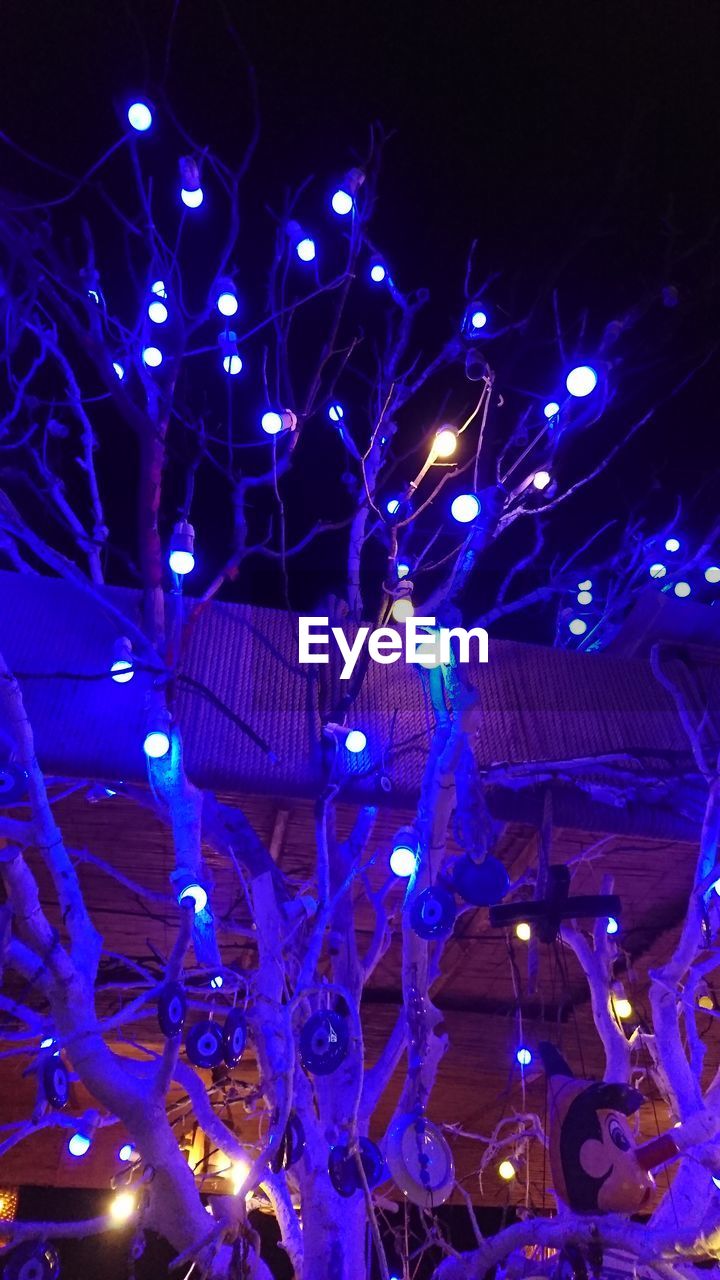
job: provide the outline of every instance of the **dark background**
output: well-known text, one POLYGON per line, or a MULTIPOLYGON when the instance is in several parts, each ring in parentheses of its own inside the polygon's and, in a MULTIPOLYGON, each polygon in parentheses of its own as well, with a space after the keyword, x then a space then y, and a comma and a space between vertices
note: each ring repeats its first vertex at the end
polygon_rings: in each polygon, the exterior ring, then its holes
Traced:
MULTIPOLYGON (((431 327, 442 341, 457 310, 469 242, 476 237, 483 266, 536 284, 602 210, 608 235, 586 244, 562 279, 569 311, 588 304, 606 321, 652 278, 669 220, 693 243, 715 227, 720 176, 720 7, 713 0, 583 3, 528 0, 356 3, 234 3, 227 7, 258 78, 263 133, 249 190, 278 208, 284 189, 312 174, 339 175, 366 149, 370 122, 378 120, 395 135, 387 146, 374 232, 403 288, 425 283, 433 292, 431 327)), ((172 4, 109 4, 91 0, 5 0, 0 14, 2 51, 1 126, 15 141, 56 164, 81 172, 118 135, 116 105, 128 92, 148 90, 161 78, 172 4)), ((628 507, 652 493, 659 519, 668 518, 677 492, 687 500, 689 525, 699 531, 714 511, 718 450, 717 367, 712 365, 634 443, 604 482, 566 516, 565 532, 601 517, 610 497, 628 507)), ((169 86, 179 111, 197 136, 225 152, 240 147, 248 131, 247 78, 214 0, 188 2, 176 7, 169 86)), ((126 1273, 121 1248, 92 1244, 67 1248, 66 1277, 99 1271, 108 1280, 126 1273)), ((20 1212, 52 1219, 95 1210, 76 1195, 48 1191, 24 1194, 20 1212)), ((697 310, 683 340, 691 353, 718 318, 710 301, 697 310)), ((3 182, 13 177, 15 161, 7 156, 3 182)), ((709 279, 716 267, 711 253, 703 270, 709 279)))

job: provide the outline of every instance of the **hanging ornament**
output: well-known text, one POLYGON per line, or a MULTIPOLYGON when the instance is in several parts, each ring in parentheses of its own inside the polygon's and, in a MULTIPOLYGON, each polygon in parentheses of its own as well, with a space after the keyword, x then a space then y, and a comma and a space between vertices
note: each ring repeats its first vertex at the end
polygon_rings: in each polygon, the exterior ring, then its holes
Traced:
POLYGON ((216 1066, 223 1060, 225 1048, 222 1029, 217 1024, 209 1020, 204 1020, 195 1025, 188 1033, 186 1039, 186 1048, 187 1056, 194 1065, 201 1068, 211 1068, 216 1066))
POLYGON ((325 1075, 333 1073, 347 1056, 350 1038, 347 1021, 343 1016, 331 1010, 320 1010, 310 1016, 300 1032, 300 1055, 302 1063, 311 1074, 325 1075))
POLYGON ((412 1202, 423 1207, 436 1206, 448 1199, 455 1181, 455 1172, 452 1152, 440 1130, 420 1113, 402 1114, 389 1129, 387 1141, 387 1161, 391 1175, 396 1184, 412 1202))
POLYGON ((437 885, 423 890, 413 901, 410 910, 410 922, 415 933, 424 940, 445 939, 452 931, 456 917, 456 910, 454 898, 451 892, 441 886, 437 885))
POLYGON ((621 903, 618 895, 586 895, 569 897, 570 875, 568 867, 562 863, 547 867, 547 879, 545 897, 535 901, 490 906, 490 924, 494 927, 501 927, 524 922, 537 926, 537 935, 541 941, 550 944, 556 942, 563 919, 604 918, 618 921, 621 914, 621 903))
POLYGON ((490 906, 501 901, 509 889, 509 878, 504 863, 489 853, 483 861, 476 861, 467 854, 459 858, 453 867, 453 882, 455 890, 464 901, 474 906, 490 906))
MULTIPOLYGON (((350 1145, 339 1145, 331 1148, 328 1165, 329 1176, 334 1188, 339 1195, 348 1198, 363 1188, 356 1156, 351 1153, 350 1145)), ((366 1137, 359 1137, 358 1144, 360 1158, 368 1188, 372 1190, 387 1178, 387 1171, 381 1151, 376 1144, 366 1137)))
POLYGON ((224 1060, 229 1067, 235 1066, 241 1058, 245 1048, 247 1039, 247 1025, 244 1013, 239 1009, 231 1009, 222 1028, 223 1050, 224 1060))
POLYGON ((164 986, 158 998, 157 1016, 160 1028, 164 1036, 170 1038, 180 1033, 184 1024, 187 1007, 187 1000, 185 990, 178 981, 169 981, 164 986))
POLYGON ((12 1249, 4 1257, 1 1274, 3 1280, 56 1280, 60 1273, 59 1255, 55 1247, 49 1243, 36 1241, 23 1242, 12 1249))
POLYGON ((280 1143, 271 1161, 272 1172, 278 1173, 283 1169, 288 1169, 298 1161, 304 1152, 306 1143, 304 1128, 300 1119, 296 1112, 291 1111, 280 1143))
POLYGON ((41 1080, 43 1093, 50 1106, 56 1109, 61 1109, 67 1104, 69 1096, 69 1075, 67 1069, 57 1053, 46 1058, 41 1067, 41 1080))

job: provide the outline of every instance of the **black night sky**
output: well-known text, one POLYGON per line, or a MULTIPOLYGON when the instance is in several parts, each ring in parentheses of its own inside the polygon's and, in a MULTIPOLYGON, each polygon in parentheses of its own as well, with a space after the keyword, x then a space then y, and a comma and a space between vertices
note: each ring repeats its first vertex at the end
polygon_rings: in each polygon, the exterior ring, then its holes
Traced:
MULTIPOLYGON (((444 338, 461 295, 468 245, 476 238, 485 271, 508 274, 530 292, 559 266, 563 304, 571 315, 588 306, 606 321, 648 282, 665 252, 671 225, 690 245, 716 233, 720 178, 720 8, 714 0, 440 0, 343 0, 293 4, 269 0, 227 0, 227 10, 257 76, 262 132, 249 190, 257 206, 280 207, 283 189, 313 174, 330 182, 366 151, 371 122, 380 121, 391 139, 387 145, 374 232, 402 286, 428 285, 433 297, 427 338, 444 338)), ((104 3, 100 0, 5 0, 1 14, 0 129, 46 161, 80 174, 118 134, 117 106, 129 92, 149 92, 162 80, 192 132, 222 152, 237 152, 249 130, 247 76, 216 0, 104 3), (172 27, 172 49, 165 69, 167 38, 172 27)), ((593 527, 606 511, 610 494, 625 509, 650 492, 659 519, 668 519, 678 492, 688 503, 688 522, 702 528, 715 512, 718 456, 717 361, 636 439, 597 491, 565 516, 564 535, 593 527)), ((706 333, 720 334, 715 243, 702 259, 703 300, 683 332, 679 363, 697 349, 706 333)), ((0 187, 38 183, 13 153, 4 152, 0 187)), ((68 1197, 46 1193, 42 1198, 47 1217, 69 1215, 68 1197)), ((518 294, 496 285, 497 303, 511 309, 518 294)), ((74 1249, 65 1280, 89 1265, 74 1249)), ((125 1274, 120 1255, 115 1273, 103 1253, 102 1276, 125 1274)), ((508 369, 507 376, 523 387, 523 370, 508 369)), ((37 1193, 22 1208, 38 1213, 37 1193)))

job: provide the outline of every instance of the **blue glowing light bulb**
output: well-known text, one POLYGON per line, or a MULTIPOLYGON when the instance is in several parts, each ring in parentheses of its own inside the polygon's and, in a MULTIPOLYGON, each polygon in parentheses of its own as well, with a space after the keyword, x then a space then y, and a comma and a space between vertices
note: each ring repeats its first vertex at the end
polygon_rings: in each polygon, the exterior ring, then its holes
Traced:
POLYGON ((689 583, 685 581, 678 581, 674 587, 674 594, 680 598, 685 598, 691 595, 691 587, 689 583))
POLYGON ((283 423, 282 416, 278 413, 274 411, 268 411, 263 414, 261 420, 261 424, 263 431, 270 435, 275 435, 282 431, 283 427, 283 423))
POLYGON ((298 241, 296 248, 296 253, 299 259, 303 262, 312 262, 316 256, 316 246, 314 240, 310 237, 304 237, 298 241))
POLYGON ((583 398, 590 394, 595 389, 598 379, 597 371, 591 365, 583 365, 573 368, 568 374, 566 380, 566 387, 569 394, 576 398, 583 398))
POLYGON ((522 1046, 518 1048, 516 1055, 516 1060, 521 1067, 527 1067, 532 1061, 532 1052, 526 1047, 522 1046))
POLYGON ((219 312, 224 316, 231 317, 237 313, 238 309, 238 299, 235 293, 225 288, 218 296, 216 304, 219 312))
POLYGON ((149 103, 143 100, 137 100, 130 104, 127 111, 127 118, 131 128, 137 132, 143 133, 149 130, 153 122, 153 115, 149 103))
POLYGON ((551 419, 559 413, 560 409, 560 405, 556 401, 551 401, 546 403, 543 410, 544 415, 547 419, 551 419))
POLYGON ((84 1134, 77 1132, 70 1137, 67 1145, 69 1153, 75 1158, 79 1158, 85 1155, 91 1146, 91 1139, 84 1134))
POLYGON ((347 751, 353 754, 357 754, 363 751, 367 744, 367 739, 365 734, 362 730, 354 729, 347 734, 344 744, 347 751))
POLYGON ((480 512, 481 506, 480 502, 475 494, 470 493, 458 495, 453 501, 451 505, 451 513, 454 519, 460 523, 469 523, 475 520, 480 512))
POLYGON ((200 187, 190 190, 182 188, 180 193, 181 199, 184 205, 189 208, 194 209, 198 207, 203 203, 204 195, 202 188, 200 187))
POLYGON ((470 325, 475 330, 479 330, 485 327, 487 320, 487 314, 481 309, 475 309, 470 316, 470 325))
POLYGON ((383 263, 379 261, 375 261, 371 266, 370 271, 370 278, 373 283, 381 283, 386 279, 387 273, 386 268, 383 263))
POLYGON ((338 188, 334 193, 331 200, 331 205, 334 212, 340 216, 347 216, 351 211, 353 207, 353 198, 351 194, 342 188, 338 188))
POLYGON ((113 361, 113 368, 118 379, 118 380, 122 381, 125 376, 125 369, 123 365, 117 361, 113 361))
POLYGON ((195 914, 201 913, 207 905, 208 900, 208 896, 204 887, 198 883, 191 883, 182 888, 178 895, 178 904, 187 901, 192 901, 195 914))
POLYGON ((151 345, 143 348, 142 353, 142 359, 145 367, 156 368, 162 364, 163 358, 162 352, 156 347, 151 345))
POLYGON ((400 581, 410 573, 410 563, 400 560, 397 563, 397 576, 400 581))
POLYGON ((667 573, 667 569, 665 565, 657 561, 650 566, 649 571, 650 576, 655 579, 660 579, 665 577, 667 573))
POLYGON ((168 317, 168 309, 164 302, 156 297, 148 306, 147 311, 148 317, 153 323, 158 324, 165 323, 168 317))
POLYGON ((218 974, 211 978, 210 983, 211 988, 215 990, 222 988, 224 984, 224 980, 222 974, 218 974))
POLYGON ((392 516, 398 513, 400 506, 400 500, 397 498, 392 498, 387 501, 386 506, 387 513, 392 516))
POLYGON ((151 730, 146 733, 143 744, 143 750, 148 757, 154 759, 159 759, 166 755, 170 748, 170 740, 168 734, 163 730, 151 730))
POLYGON ((674 536, 666 539, 665 544, 665 550, 671 553, 677 552, 680 548, 680 541, 674 536))
POLYGON ((720 582, 720 567, 716 566, 709 566, 704 573, 705 580, 709 583, 714 584, 720 582))
POLYGON ((617 933, 619 929, 619 922, 613 917, 608 917, 606 925, 606 931, 608 935, 613 935, 617 933))
POLYGON ((135 1153, 135 1146, 131 1143, 124 1143, 118 1151, 118 1157, 122 1162, 127 1163, 131 1161, 135 1153))
POLYGON ((232 376, 238 375, 241 371, 243 367, 242 359, 239 354, 235 353, 223 357, 223 368, 226 373, 232 376))
POLYGON ((332 422, 336 423, 342 420, 344 416, 344 407, 338 402, 333 402, 328 408, 328 417, 332 422))

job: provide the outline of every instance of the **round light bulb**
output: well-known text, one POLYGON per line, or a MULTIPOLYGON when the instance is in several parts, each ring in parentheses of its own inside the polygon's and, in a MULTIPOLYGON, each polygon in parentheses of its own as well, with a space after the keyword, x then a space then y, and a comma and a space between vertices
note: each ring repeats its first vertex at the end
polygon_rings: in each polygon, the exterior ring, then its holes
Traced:
POLYGON ((227 290, 220 293, 216 303, 218 311, 224 316, 231 317, 237 313, 239 305, 237 295, 227 290))
POLYGON ((77 1132, 70 1137, 67 1145, 69 1153, 75 1158, 79 1158, 85 1155, 91 1146, 91 1139, 84 1134, 77 1132))
POLYGON ((180 549, 175 549, 170 552, 168 560, 170 569, 179 576, 184 576, 190 573, 194 569, 195 563, 195 558, 193 553, 189 551, 180 549))
POLYGON ((514 1164, 509 1160, 503 1160, 498 1167, 498 1173, 501 1179, 508 1181, 512 1180, 516 1174, 516 1170, 514 1164))
POLYGON ((587 590, 578 591, 577 602, 581 605, 589 605, 593 599, 592 593, 587 590))
POLYGON ((451 457, 455 453, 458 442, 458 436, 455 428, 448 426, 444 426, 437 431, 434 438, 433 447, 433 452, 436 457, 444 459, 451 457))
POLYGON ((208 896, 204 887, 197 883, 191 883, 183 888, 178 895, 178 903, 188 900, 193 901, 195 914, 201 913, 207 905, 208 900, 208 896))
POLYGON ((608 917, 606 924, 606 931, 608 935, 613 935, 617 933, 619 929, 619 923, 614 917, 608 917))
POLYGON ((162 364, 163 356, 159 348, 152 346, 148 346, 142 349, 142 358, 143 362, 147 367, 154 368, 158 367, 162 364))
POLYGON ((309 237, 305 237, 296 244, 296 252, 299 259, 303 262, 312 262, 316 256, 316 246, 314 240, 309 237))
POLYGON ((232 376, 236 376, 242 371, 243 363, 238 353, 223 356, 223 368, 226 373, 232 376))
POLYGON ((328 409, 328 416, 331 421, 338 422, 342 420, 344 416, 344 410, 342 405, 338 402, 333 402, 328 409))
POLYGON ((119 1225, 128 1221, 134 1215, 136 1208, 136 1200, 134 1195, 128 1191, 121 1191, 116 1194, 110 1206, 109 1213, 114 1223, 119 1225))
POLYGON ((688 597, 691 593, 691 588, 690 584, 684 581, 680 581, 674 585, 674 594, 680 598, 688 597))
POLYGON ((224 984, 224 980, 222 975, 218 974, 211 978, 210 983, 211 989, 216 990, 222 988, 224 984))
POLYGON ((451 513, 454 519, 460 523, 470 523, 476 519, 480 511, 481 507, 480 501, 475 494, 460 494, 453 501, 451 505, 451 513))
POLYGON ((625 996, 612 996, 611 1000, 613 1010, 618 1019, 625 1020, 632 1016, 633 1010, 631 1002, 625 996))
POLYGON ((357 729, 353 729, 346 736, 344 745, 346 750, 353 754, 357 754, 361 752, 366 748, 367 740, 365 733, 357 729))
POLYGON ((132 663, 127 659, 119 658, 114 660, 111 666, 111 676, 114 682, 123 684, 129 682, 134 676, 134 669, 132 663))
POLYGON ((527 1047, 521 1046, 516 1053, 516 1057, 518 1064, 522 1067, 528 1066, 532 1061, 532 1053, 527 1047))
POLYGON ((710 583, 716 583, 720 581, 720 567, 714 566, 709 566, 705 571, 704 575, 707 582, 710 583))
POLYGON ((714 1009, 714 1002, 711 996, 706 993, 704 993, 699 996, 697 1003, 699 1007, 705 1010, 710 1011, 714 1009))
POLYGON ((409 598, 405 597, 394 601, 391 610, 391 616, 393 620, 399 623, 405 623, 414 613, 414 606, 409 598))
POLYGON ((568 374, 566 380, 566 388, 570 395, 576 398, 583 398, 590 394, 595 389, 598 379, 597 371, 591 366, 585 364, 572 369, 568 374))
POLYGON ((665 548, 667 551, 672 553, 677 552, 680 548, 680 541, 675 537, 669 537, 665 542, 665 548))
POLYGON ((527 922, 519 922, 516 927, 515 932, 518 939, 524 942, 528 942, 532 935, 531 925, 527 922))
POLYGON ((470 322, 473 329, 478 330, 484 328, 487 322, 487 316, 485 312, 480 309, 476 309, 471 315, 470 322))
POLYGON ((351 212, 353 205, 353 199, 349 192, 342 189, 337 189, 332 197, 331 203, 333 211, 340 216, 346 216, 351 212))
POLYGON ((385 266, 381 263, 377 262, 372 265, 370 271, 370 278, 375 283, 380 283, 385 280, 387 273, 385 266))
POLYGON ((168 309, 163 301, 156 299, 150 303, 147 310, 148 317, 154 324, 161 324, 167 321, 168 315, 168 309))
POLYGON ((193 190, 181 189, 181 199, 185 206, 192 209, 199 207, 203 203, 204 195, 202 188, 199 187, 193 190))
POLYGON ((135 1146, 131 1143, 124 1143, 118 1151, 118 1158, 125 1163, 131 1162, 135 1153, 135 1146))
POLYGON ((658 561, 650 566, 649 573, 652 578, 656 579, 660 579, 666 576, 667 572, 667 567, 658 561))
POLYGON ((417 862, 417 858, 416 851, 408 845, 400 844, 394 847, 391 853, 389 865, 391 870, 394 875, 400 878, 408 878, 414 873, 417 862))
POLYGON ((578 591, 588 591, 592 589, 593 584, 591 580, 587 579, 578 584, 578 591))
POLYGON ((396 566, 398 579, 401 580, 408 576, 410 569, 409 563, 402 561, 398 561, 396 566))
POLYGON ((143 133, 149 130, 153 121, 153 116, 149 105, 145 101, 139 100, 134 102, 128 107, 127 118, 130 125, 135 131, 143 133))
POLYGON ((125 370, 123 365, 116 361, 113 361, 113 368, 118 378, 121 382, 125 376, 125 370))
POLYGON ((162 730, 151 730, 146 735, 143 744, 144 751, 147 756, 154 759, 159 759, 166 755, 170 748, 170 741, 167 733, 162 730))
POLYGON ((163 299, 167 299, 167 289, 164 280, 158 279, 153 282, 150 287, 150 292, 163 299))
POLYGON ((556 402, 552 401, 545 404, 543 411, 544 415, 547 419, 551 419, 559 413, 560 405, 556 402))
POLYGON ((268 411, 262 415, 261 424, 263 431, 270 435, 275 435, 282 431, 283 427, 283 421, 281 415, 274 411, 268 411))
POLYGON ((541 491, 548 487, 551 482, 551 475, 545 470, 540 470, 533 476, 533 485, 536 489, 541 491))
POLYGON ((576 636, 582 636, 587 630, 587 624, 583 619, 575 618, 569 622, 569 629, 572 634, 576 636))

